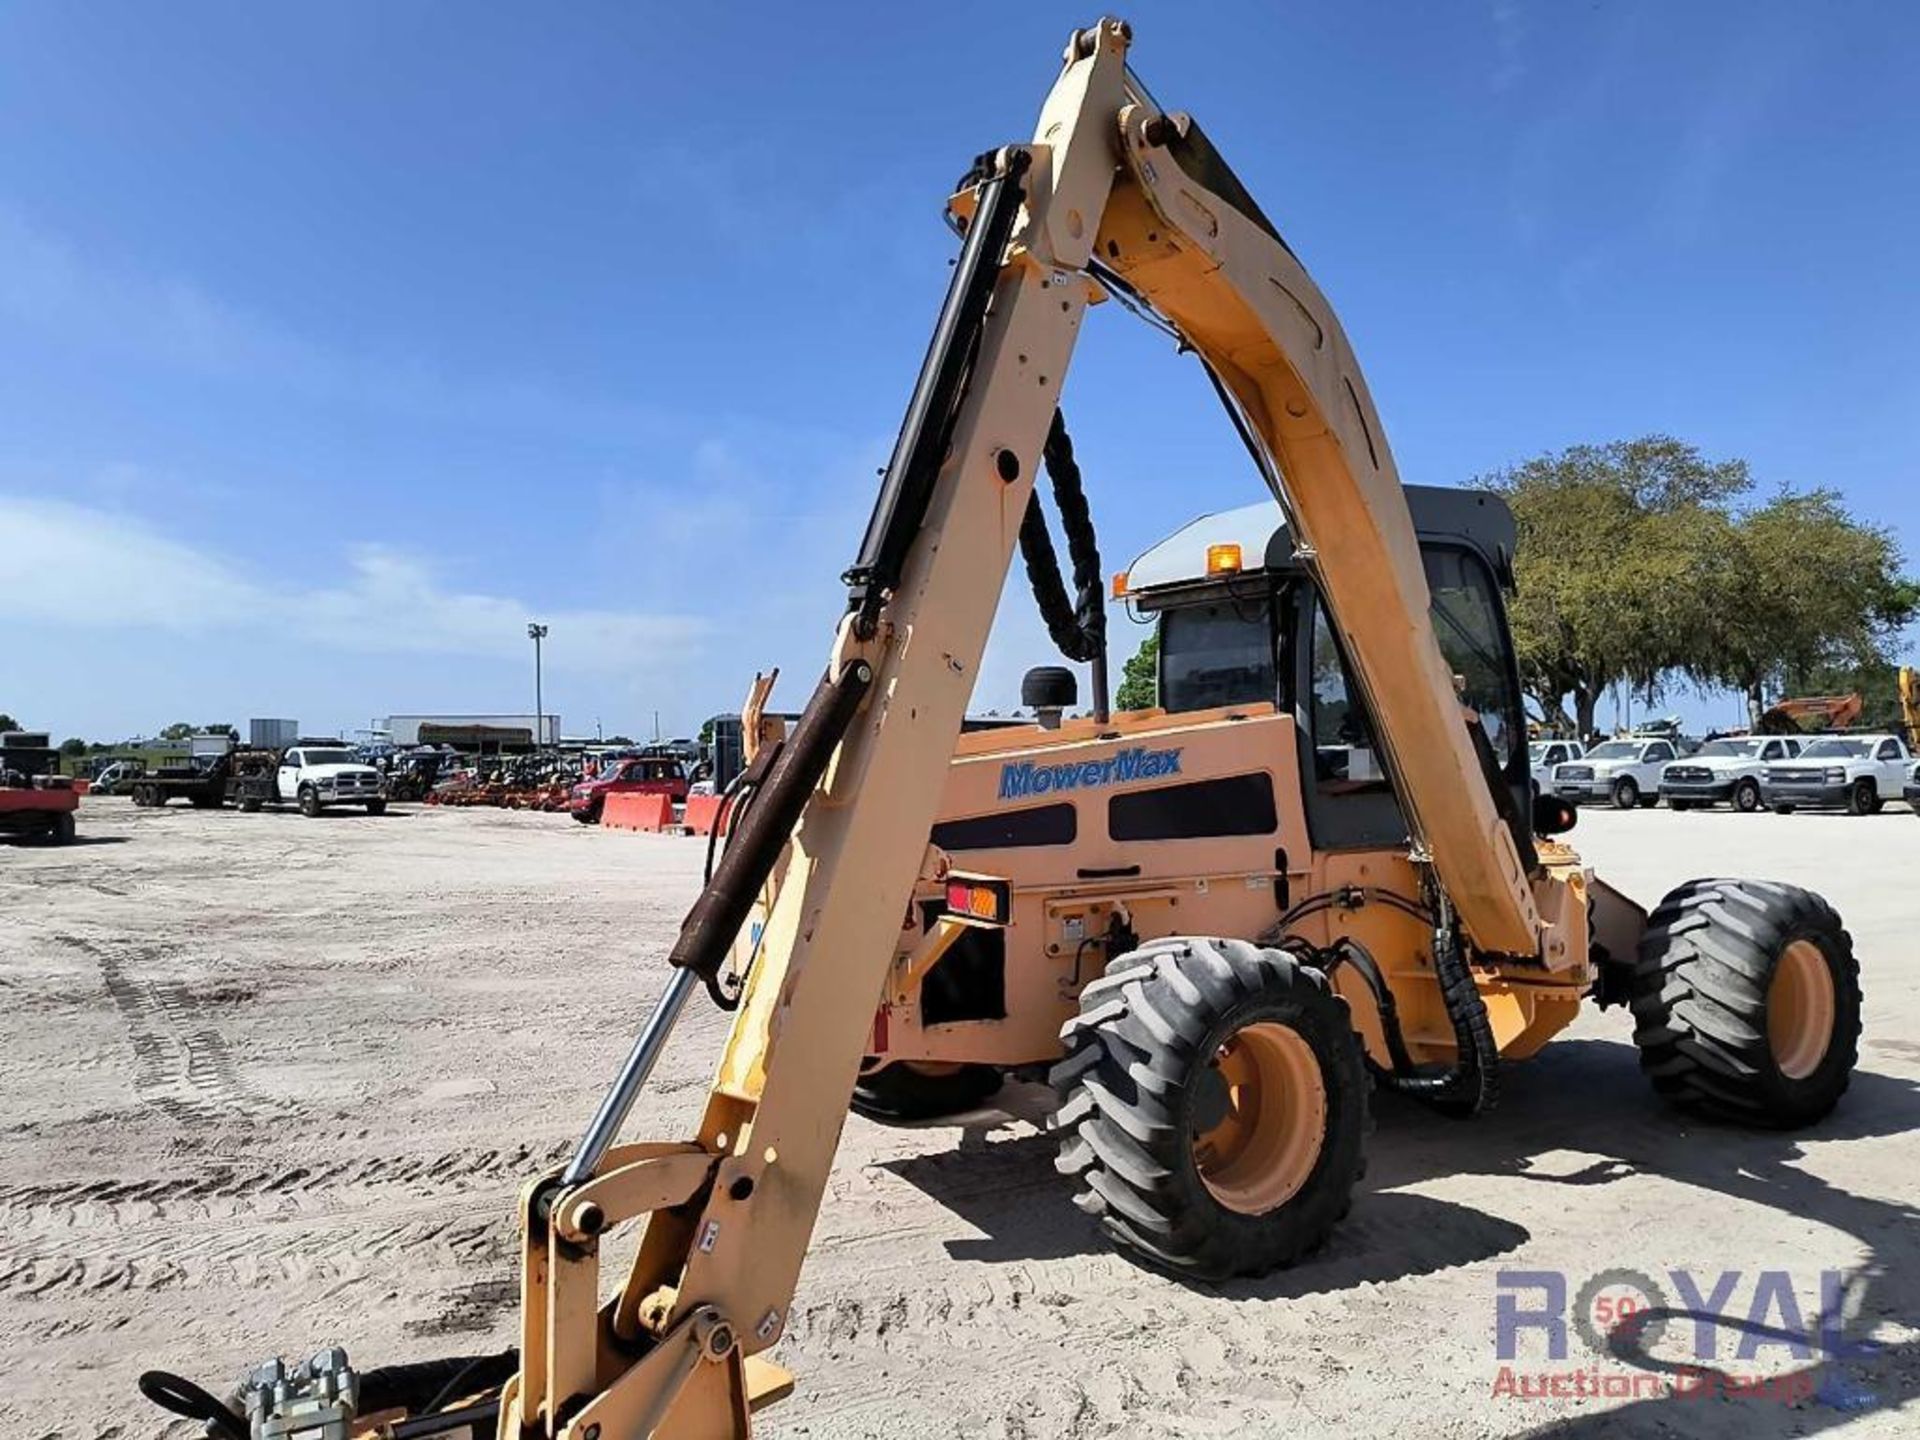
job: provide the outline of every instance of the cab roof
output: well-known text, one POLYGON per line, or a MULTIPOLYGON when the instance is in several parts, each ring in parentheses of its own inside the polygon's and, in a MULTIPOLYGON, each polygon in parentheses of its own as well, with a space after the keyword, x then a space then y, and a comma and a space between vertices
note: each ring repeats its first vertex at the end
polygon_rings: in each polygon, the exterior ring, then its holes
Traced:
MULTIPOLYGON (((1140 555, 1126 573, 1127 594, 1139 596, 1209 582, 1205 561, 1211 545, 1238 544, 1243 556, 1243 572, 1293 567, 1293 543, 1277 502, 1272 499, 1199 517, 1140 555)), ((1504 582, 1509 578, 1517 528, 1505 500, 1490 491, 1411 485, 1403 487, 1416 532, 1422 541, 1455 540, 1479 549, 1504 582)))

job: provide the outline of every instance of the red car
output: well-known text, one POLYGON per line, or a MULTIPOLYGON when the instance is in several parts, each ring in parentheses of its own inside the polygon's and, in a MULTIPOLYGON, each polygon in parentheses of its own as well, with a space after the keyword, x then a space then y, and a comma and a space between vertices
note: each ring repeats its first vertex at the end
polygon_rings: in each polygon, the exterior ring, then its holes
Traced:
POLYGON ((652 793, 668 795, 675 804, 684 803, 689 792, 689 781, 684 763, 671 757, 653 756, 610 761, 600 774, 577 783, 570 793, 569 811, 580 824, 595 824, 600 820, 605 798, 609 793, 652 793))

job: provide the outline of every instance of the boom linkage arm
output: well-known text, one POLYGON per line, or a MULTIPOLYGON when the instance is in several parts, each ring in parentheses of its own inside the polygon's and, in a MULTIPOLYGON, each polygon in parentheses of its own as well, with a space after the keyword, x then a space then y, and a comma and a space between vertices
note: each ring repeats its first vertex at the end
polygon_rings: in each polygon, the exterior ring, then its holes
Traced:
POLYGON ((1527 879, 1482 778, 1427 616, 1427 590, 1407 510, 1366 389, 1329 306, 1222 166, 1193 174, 1197 132, 1153 107, 1125 69, 1130 31, 1110 18, 1074 36, 1031 143, 985 157, 985 181, 951 202, 970 232, 849 584, 850 599, 816 703, 768 763, 767 784, 747 814, 766 833, 737 836, 674 946, 675 980, 570 1163, 531 1183, 523 1198, 522 1362, 501 1403, 501 1440, 638 1440, 638 1436, 747 1437, 753 1405, 782 1391, 783 1378, 758 1356, 782 1335, 888 965, 927 855, 927 840, 1086 305, 1100 293, 1089 272, 1096 257, 1177 325, 1233 395, 1285 484, 1274 487, 1328 594, 1422 844, 1477 948, 1532 954, 1534 919, 1527 879), (612 1142, 695 975, 708 976, 741 927, 742 897, 762 892, 784 843, 785 862, 698 1133, 687 1143, 616 1146, 612 1142), (598 1246, 613 1227, 648 1216, 647 1229, 626 1280, 604 1305, 598 1294, 598 1246), (769 803, 783 765, 790 794, 769 803))

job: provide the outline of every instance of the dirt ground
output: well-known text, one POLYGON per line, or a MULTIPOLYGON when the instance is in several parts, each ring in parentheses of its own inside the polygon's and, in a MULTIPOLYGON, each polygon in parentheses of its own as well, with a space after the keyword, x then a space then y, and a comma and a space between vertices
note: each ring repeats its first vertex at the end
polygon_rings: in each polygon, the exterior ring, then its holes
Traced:
MULTIPOLYGON (((1498 1112, 1466 1125, 1379 1097, 1371 1170, 1350 1216, 1327 1250, 1288 1273, 1225 1286, 1185 1286, 1133 1265, 1098 1240, 1053 1174, 1042 1090, 1016 1086, 970 1123, 899 1131, 851 1118, 780 1358, 800 1386, 761 1426, 776 1437, 1687 1435, 1762 1440, 1798 1434, 1911 1435, 1920 1411, 1920 952, 1920 823, 1899 806, 1876 818, 1590 812, 1573 837, 1608 878, 1645 902, 1697 873, 1769 875, 1823 889, 1846 915, 1863 961, 1868 1031, 1853 1088, 1829 1121, 1798 1137, 1717 1129, 1665 1113, 1640 1079, 1622 1012, 1591 1013, 1538 1060, 1512 1072, 1498 1112), (1533 1311, 1543 1299, 1501 1272, 1557 1273, 1571 1296, 1600 1271, 1639 1271, 1679 1311, 1692 1281, 1720 1324, 1677 1318, 1601 1360, 1576 1337, 1561 1360, 1535 1330, 1501 1358, 1500 1297, 1533 1311), (1707 1353, 1722 1373, 1808 1376, 1757 1398, 1653 1392, 1707 1353), (1793 1347, 1819 1311, 1823 1269, 1844 1276, 1840 1358, 1797 1359, 1793 1347), (1559 1398, 1505 1393, 1546 1372, 1562 1373, 1559 1398)), ((517 1184, 576 1135, 664 976, 663 955, 698 879, 698 843, 579 828, 563 816, 400 808, 381 818, 155 811, 88 799, 72 849, 0 848, 0 1431, 7 1437, 176 1437, 134 1393, 135 1374, 154 1365, 222 1384, 258 1358, 344 1342, 361 1365, 496 1348, 513 1339, 512 1205, 517 1184)), ((724 1026, 705 1008, 684 1023, 627 1135, 678 1139, 696 1116, 724 1026)))

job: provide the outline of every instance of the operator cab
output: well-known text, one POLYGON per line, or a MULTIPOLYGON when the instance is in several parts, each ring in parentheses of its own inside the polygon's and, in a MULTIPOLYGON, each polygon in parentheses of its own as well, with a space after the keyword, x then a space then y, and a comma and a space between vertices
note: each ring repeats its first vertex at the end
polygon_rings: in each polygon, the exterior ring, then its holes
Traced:
MULTIPOLYGON (((1173 713, 1266 702, 1295 717, 1301 737, 1302 785, 1315 844, 1331 850, 1397 844, 1409 833, 1364 701, 1317 586, 1300 560, 1277 503, 1269 501, 1201 517, 1141 555, 1123 578, 1129 607, 1156 623, 1160 707, 1173 713)), ((1483 758, 1514 804, 1500 803, 1524 855, 1531 854, 1531 789, 1520 687, 1501 594, 1510 587, 1516 527, 1505 501, 1488 492, 1408 485, 1405 494, 1423 556, 1436 638, 1456 678, 1463 707, 1477 717, 1487 743, 1483 758)))

